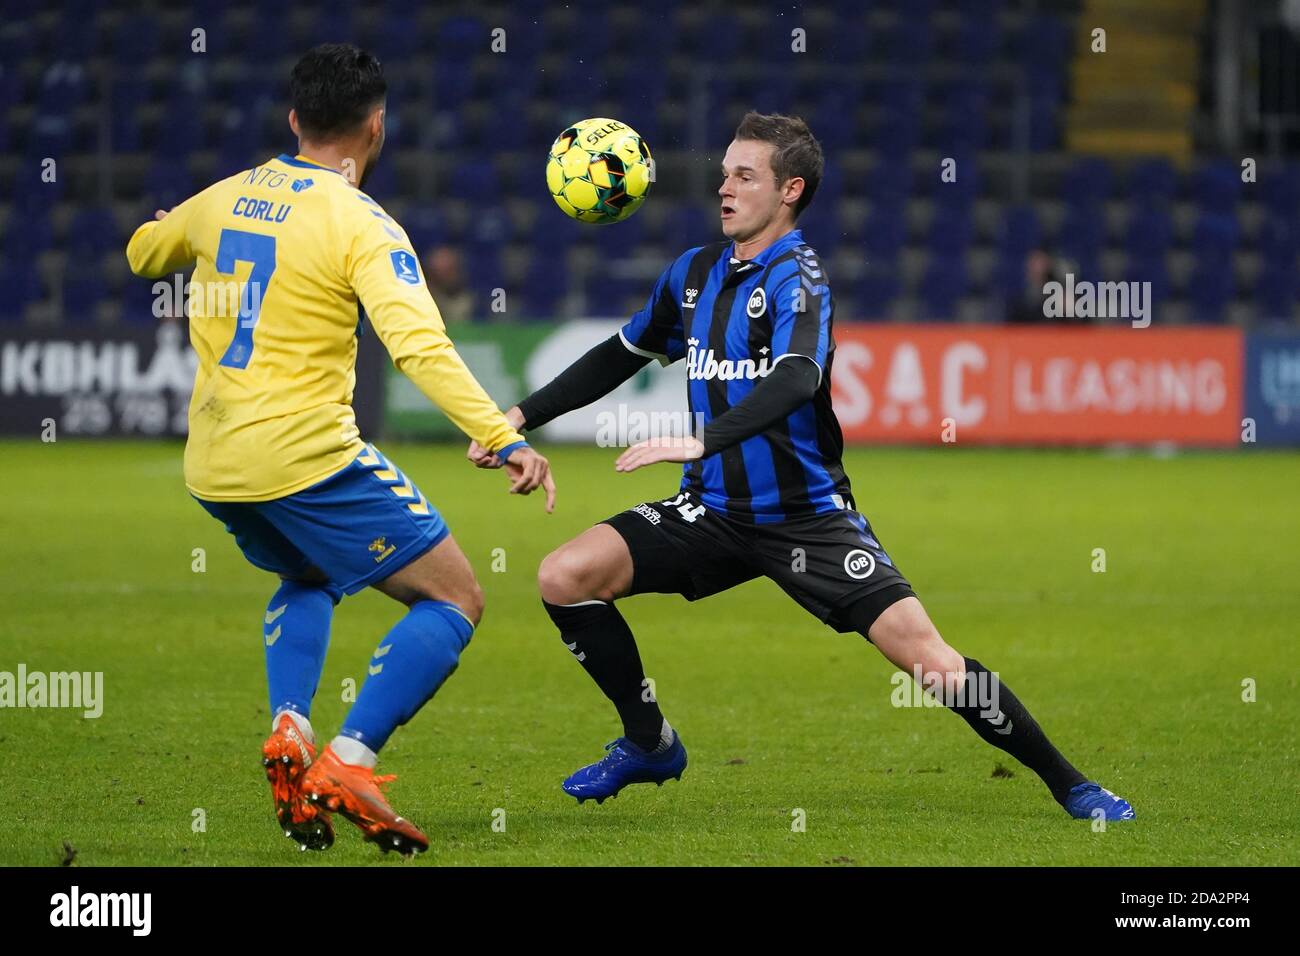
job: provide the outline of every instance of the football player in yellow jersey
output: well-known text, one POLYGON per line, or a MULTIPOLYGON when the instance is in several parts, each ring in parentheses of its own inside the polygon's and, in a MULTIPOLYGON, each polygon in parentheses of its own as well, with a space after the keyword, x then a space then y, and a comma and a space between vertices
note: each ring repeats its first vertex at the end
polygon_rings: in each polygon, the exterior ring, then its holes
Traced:
POLYGON ((466 368, 449 340, 408 238, 399 225, 359 188, 379 158, 384 139, 386 84, 378 59, 348 44, 328 44, 309 51, 292 70, 290 124, 299 141, 299 156, 281 156, 215 184, 138 229, 129 242, 126 256, 135 274, 157 278, 194 263, 189 328, 200 361, 190 408, 184 473, 191 495, 232 533, 249 562, 283 579, 265 611, 263 630, 273 728, 262 753, 280 825, 304 848, 325 849, 334 841, 330 813, 341 812, 384 850, 408 854, 428 849, 425 834, 393 811, 377 785, 392 778, 373 776, 378 753, 393 731, 412 717, 454 670, 483 610, 483 596, 469 563, 435 508, 394 463, 360 437, 351 406, 357 342, 364 313, 400 369, 471 438, 507 462, 513 494, 544 488, 550 512, 556 491, 547 460, 528 446, 466 368), (342 597, 371 586, 408 606, 408 614, 379 642, 360 693, 339 733, 318 757, 309 713, 327 649, 332 611, 342 597))

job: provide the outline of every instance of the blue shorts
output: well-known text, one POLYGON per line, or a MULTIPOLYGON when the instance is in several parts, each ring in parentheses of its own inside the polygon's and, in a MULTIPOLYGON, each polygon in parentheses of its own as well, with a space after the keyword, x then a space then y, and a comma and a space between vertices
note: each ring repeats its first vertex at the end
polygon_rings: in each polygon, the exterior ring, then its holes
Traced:
POLYGON ((260 569, 296 578, 314 567, 324 573, 334 587, 347 594, 355 593, 399 570, 442 541, 450 533, 445 521, 419 490, 371 444, 351 464, 303 491, 278 499, 254 502, 198 501, 211 515, 224 523, 249 562, 260 569))

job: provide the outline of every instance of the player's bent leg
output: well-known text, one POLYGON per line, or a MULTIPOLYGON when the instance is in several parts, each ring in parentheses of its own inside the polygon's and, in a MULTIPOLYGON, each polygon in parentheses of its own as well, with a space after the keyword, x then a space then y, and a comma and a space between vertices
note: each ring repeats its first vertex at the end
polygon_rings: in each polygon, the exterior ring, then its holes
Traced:
POLYGON ((408 606, 408 611, 379 644, 371 658, 367 678, 340 731, 304 780, 303 789, 315 804, 343 814, 384 851, 395 850, 405 855, 428 848, 428 837, 392 809, 379 787, 395 778, 374 776, 378 753, 396 728, 409 722, 455 670, 483 611, 483 597, 468 561, 453 538, 449 534, 430 550, 373 586, 408 606))
POLYGON ((660 785, 668 779, 680 779, 688 758, 679 737, 664 718, 646 677, 634 636, 614 602, 632 591, 634 567, 628 541, 609 524, 599 524, 550 553, 539 566, 538 583, 544 606, 560 632, 562 641, 615 707, 623 723, 624 735, 608 745, 603 759, 580 769, 563 781, 562 788, 581 803, 590 798, 600 803, 631 783, 652 782, 660 785))
POLYGON ((607 524, 598 524, 550 553, 543 559, 538 572, 538 585, 543 601, 555 605, 571 605, 586 601, 610 602, 629 593, 633 579, 632 559, 627 543, 620 534, 607 524))
POLYGON ((422 600, 443 601, 456 605, 476 627, 484 610, 484 597, 469 561, 453 537, 449 533, 439 543, 404 567, 373 585, 375 589, 408 606, 422 600))
POLYGON ((1055 798, 1072 817, 1085 818, 1099 815, 1108 820, 1132 819, 1135 813, 1128 802, 1088 780, 1058 751, 1011 689, 976 660, 964 657, 945 643, 918 599, 910 594, 881 608, 881 601, 865 599, 849 611, 849 618, 891 662, 914 677, 929 692, 940 697, 945 706, 963 718, 984 741, 1003 750, 1037 773, 1055 798))
POLYGON ((318 684, 328 643, 333 609, 342 593, 262 511, 262 503, 213 501, 195 500, 226 527, 250 564, 281 576, 281 583, 269 602, 260 621, 265 654, 272 732, 262 746, 262 764, 272 791, 276 819, 283 833, 304 849, 323 850, 332 845, 334 836, 329 817, 307 801, 300 786, 316 755, 314 734, 309 719, 311 702, 318 684))
POLYGON ((908 595, 884 608, 874 622, 869 625, 868 638, 890 662, 911 675, 943 675, 945 693, 951 694, 962 681, 965 669, 963 657, 944 642, 919 600, 914 595, 908 595))

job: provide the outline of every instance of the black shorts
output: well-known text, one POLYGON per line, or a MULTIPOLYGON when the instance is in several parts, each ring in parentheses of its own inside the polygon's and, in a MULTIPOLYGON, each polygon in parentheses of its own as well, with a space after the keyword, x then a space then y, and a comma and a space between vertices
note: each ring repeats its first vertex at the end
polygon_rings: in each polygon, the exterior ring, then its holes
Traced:
POLYGON ((800 605, 840 633, 863 628, 863 613, 848 614, 849 609, 873 595, 880 599, 867 623, 893 602, 913 594, 910 585, 894 565, 865 518, 852 509, 761 524, 742 522, 705 508, 692 493, 684 491, 667 500, 640 504, 605 521, 625 539, 631 554, 634 572, 631 593, 675 593, 692 601, 715 594, 763 575, 774 581, 800 605))

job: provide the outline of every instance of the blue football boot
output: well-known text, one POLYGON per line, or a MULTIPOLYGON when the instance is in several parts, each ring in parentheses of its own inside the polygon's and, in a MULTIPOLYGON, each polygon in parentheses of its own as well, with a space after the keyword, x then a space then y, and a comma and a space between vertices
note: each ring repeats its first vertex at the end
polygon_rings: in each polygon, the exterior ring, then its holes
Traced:
POLYGON ((1096 809, 1103 809, 1105 820, 1130 820, 1135 818, 1135 812, 1126 800, 1101 787, 1097 783, 1089 781, 1072 787, 1064 807, 1072 817, 1079 819, 1091 819, 1096 809))
POLYGON ((624 786, 636 783, 654 783, 660 786, 669 779, 679 779, 687 765, 687 753, 674 729, 672 745, 662 754, 649 754, 625 737, 621 737, 606 746, 606 754, 599 762, 580 768, 562 783, 563 790, 581 803, 593 797, 600 804, 607 798, 616 796, 624 786))

